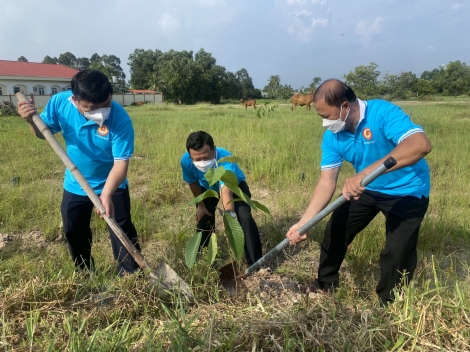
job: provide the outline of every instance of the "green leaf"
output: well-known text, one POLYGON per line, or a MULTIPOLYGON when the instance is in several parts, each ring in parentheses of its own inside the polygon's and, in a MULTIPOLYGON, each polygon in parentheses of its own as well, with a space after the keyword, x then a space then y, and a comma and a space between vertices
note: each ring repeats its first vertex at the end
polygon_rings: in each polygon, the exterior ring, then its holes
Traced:
POLYGON ((188 268, 191 269, 195 262, 199 249, 200 241, 201 243, 202 232, 197 232, 188 242, 186 246, 185 253, 185 262, 188 268))
POLYGON ((226 170, 224 174, 221 176, 221 180, 226 184, 235 185, 233 186, 238 186, 238 181, 237 177, 232 171, 228 170, 226 170))
POLYGON ((268 208, 259 202, 254 200, 251 201, 257 206, 255 207, 263 211, 268 214, 270 214, 270 212, 268 208))
POLYGON ((186 204, 186 206, 192 205, 198 203, 204 199, 207 198, 212 197, 219 198, 218 194, 216 191, 212 190, 208 190, 206 191, 186 204))
POLYGON ((243 257, 244 251, 244 234, 242 229, 237 219, 233 218, 228 215, 224 215, 223 219, 225 227, 225 233, 229 241, 230 246, 236 257, 238 261, 243 257))
POLYGON ((405 340, 405 336, 404 335, 400 335, 400 336, 393 347, 392 346, 391 352, 395 351, 396 350, 402 346, 405 340))
POLYGON ((222 166, 217 167, 219 168, 214 169, 210 169, 206 172, 204 176, 207 181, 209 184, 209 186, 211 186, 219 181, 224 173, 225 173, 225 168, 222 166))
POLYGON ((222 158, 218 160, 218 163, 226 162, 239 163, 243 160, 239 157, 233 156, 228 156, 223 158, 222 158))
POLYGON ((210 238, 209 244, 208 246, 207 257, 206 257, 208 265, 211 265, 214 261, 218 250, 217 241, 217 236, 214 234, 212 234, 210 238))

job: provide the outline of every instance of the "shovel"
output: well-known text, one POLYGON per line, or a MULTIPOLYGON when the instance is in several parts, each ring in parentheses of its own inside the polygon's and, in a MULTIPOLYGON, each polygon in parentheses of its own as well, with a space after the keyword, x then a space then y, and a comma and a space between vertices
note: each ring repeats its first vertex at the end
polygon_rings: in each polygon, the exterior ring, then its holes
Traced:
MULTIPOLYGON (((114 219, 106 216, 106 212, 99 198, 73 162, 55 138, 50 130, 37 113, 31 117, 34 123, 53 149, 78 182, 94 205, 99 211, 101 216, 107 223, 137 263, 143 269, 149 269, 148 275, 150 279, 150 283, 156 288, 159 294, 164 295, 165 291, 168 291, 177 289, 191 301, 193 300, 192 291, 188 285, 172 268, 162 261, 156 270, 152 271, 151 267, 139 251, 135 247, 114 219)), ((23 93, 20 92, 15 94, 18 100, 22 102, 29 102, 23 93)))
MULTIPOLYGON (((231 264, 229 264, 220 269, 221 275, 220 279, 226 286, 231 288, 234 286, 233 281, 247 277, 256 270, 266 263, 280 252, 289 246, 289 239, 286 238, 270 251, 244 271, 244 273, 238 274, 234 271, 229 269, 236 267, 231 264), (232 281, 232 285, 228 284, 232 281)), ((342 195, 332 203, 326 207, 315 216, 303 225, 299 230, 299 234, 304 234, 316 224, 347 201, 342 195)), ((385 162, 373 171, 362 180, 361 185, 365 187, 383 173, 397 164, 396 160, 392 157, 389 157, 385 162)))

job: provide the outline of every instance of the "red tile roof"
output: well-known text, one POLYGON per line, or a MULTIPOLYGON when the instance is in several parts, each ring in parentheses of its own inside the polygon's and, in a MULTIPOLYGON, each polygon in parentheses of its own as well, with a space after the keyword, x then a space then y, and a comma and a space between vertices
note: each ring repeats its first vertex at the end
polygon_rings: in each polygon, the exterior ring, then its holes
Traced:
POLYGON ((66 66, 55 64, 48 64, 28 62, 20 62, 14 61, 0 60, 0 76, 11 76, 34 77, 63 78, 71 78, 79 71, 75 69, 66 66))

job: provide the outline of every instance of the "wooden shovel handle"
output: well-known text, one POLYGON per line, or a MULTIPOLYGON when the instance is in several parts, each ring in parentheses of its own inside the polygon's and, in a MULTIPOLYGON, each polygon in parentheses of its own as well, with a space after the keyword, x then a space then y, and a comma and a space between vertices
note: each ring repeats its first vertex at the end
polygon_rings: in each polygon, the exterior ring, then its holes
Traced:
MULTIPOLYGON (((32 120, 42 134, 55 152, 80 185, 106 222, 135 260, 141 268, 150 268, 147 262, 140 252, 135 247, 114 219, 107 216, 104 208, 99 198, 73 162, 55 138, 48 126, 43 122, 39 115, 36 113, 32 116, 32 120)), ((15 95, 20 102, 29 102, 29 101, 22 92, 15 93, 15 95)))

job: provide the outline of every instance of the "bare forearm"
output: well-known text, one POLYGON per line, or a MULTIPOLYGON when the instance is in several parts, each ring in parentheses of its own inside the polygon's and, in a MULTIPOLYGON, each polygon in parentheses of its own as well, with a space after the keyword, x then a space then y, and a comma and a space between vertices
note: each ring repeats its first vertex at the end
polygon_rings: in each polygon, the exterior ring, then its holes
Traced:
POLYGON ((115 160, 114 165, 109 174, 105 185, 102 192, 102 196, 112 196, 116 190, 122 183, 125 179, 127 174, 128 168, 129 160, 121 160, 116 162, 115 160))
POLYGON ((223 187, 221 191, 222 196, 223 208, 224 210, 229 211, 234 211, 234 203, 230 201, 234 200, 233 199, 233 192, 227 187, 223 187))
POLYGON ((336 182, 330 181, 320 181, 315 188, 315 189, 309 204, 307 208, 299 221, 300 224, 304 224, 316 215, 322 210, 326 207, 334 193, 336 185, 336 182))
MULTIPOLYGON (((188 185, 194 197, 197 197, 202 194, 202 190, 200 184, 197 182, 193 183, 191 183, 188 185)), ((204 205, 204 202, 202 201, 197 204, 201 205, 204 205)))
POLYGON ((388 172, 396 170, 414 164, 431 152, 432 148, 431 144, 424 133, 415 133, 405 139, 399 144, 388 154, 363 170, 359 173, 366 175, 369 174, 383 163, 387 159, 391 156, 397 161, 397 165, 387 171, 388 172))

